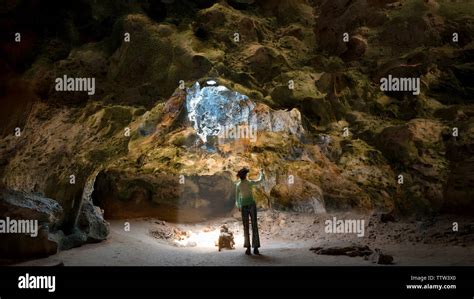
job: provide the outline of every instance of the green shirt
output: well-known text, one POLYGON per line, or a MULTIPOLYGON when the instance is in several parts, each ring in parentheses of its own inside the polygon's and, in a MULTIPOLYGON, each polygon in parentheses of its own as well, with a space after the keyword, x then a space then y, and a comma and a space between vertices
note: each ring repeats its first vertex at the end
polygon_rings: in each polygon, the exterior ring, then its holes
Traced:
POLYGON ((240 181, 236 183, 236 205, 239 209, 243 206, 247 206, 252 204, 255 203, 252 192, 252 187, 257 184, 263 181, 265 177, 263 172, 261 172, 259 178, 256 180, 240 180, 240 181))

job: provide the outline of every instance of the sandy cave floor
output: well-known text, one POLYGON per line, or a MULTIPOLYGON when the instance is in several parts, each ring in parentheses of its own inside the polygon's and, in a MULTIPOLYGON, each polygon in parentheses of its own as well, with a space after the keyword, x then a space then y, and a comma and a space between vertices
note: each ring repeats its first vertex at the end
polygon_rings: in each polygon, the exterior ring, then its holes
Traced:
POLYGON ((236 213, 231 216, 207 221, 197 224, 174 224, 152 219, 114 220, 110 221, 110 234, 108 240, 95 244, 91 244, 61 252, 51 257, 25 262, 17 265, 52 265, 62 262, 66 266, 258 266, 363 266, 378 265, 361 257, 319 255, 309 250, 313 246, 332 247, 330 246, 368 245, 371 250, 378 248, 394 257, 394 265, 407 266, 453 265, 460 266, 474 265, 474 236, 472 219, 449 216, 443 216, 428 220, 418 221, 416 219, 382 223, 379 216, 357 215, 344 213, 311 215, 287 212, 261 211, 259 215, 259 227, 262 247, 260 256, 248 256, 244 254, 242 229, 239 215, 236 213), (339 219, 365 219, 365 237, 358 237, 354 234, 329 234, 325 232, 325 220, 335 217, 339 219), (221 224, 226 224, 235 235, 235 249, 218 252, 216 242, 221 224), (452 232, 452 221, 458 221, 460 231, 452 232), (126 221, 130 222, 130 231, 124 230, 126 221))

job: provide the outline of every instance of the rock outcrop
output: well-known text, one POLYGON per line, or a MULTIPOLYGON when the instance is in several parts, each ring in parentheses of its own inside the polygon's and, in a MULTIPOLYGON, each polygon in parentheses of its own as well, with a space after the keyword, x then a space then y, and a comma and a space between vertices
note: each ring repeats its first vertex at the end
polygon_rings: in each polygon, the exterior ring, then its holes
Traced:
POLYGON ((63 216, 63 211, 60 205, 56 201, 33 194, 2 189, 0 192, 0 210, 1 220, 12 219, 16 221, 25 221, 29 223, 36 220, 36 225, 28 225, 22 233, 16 232, 7 233, 6 228, 4 223, 0 237, 4 246, 0 246, 0 250, 2 259, 27 258, 36 257, 45 257, 56 253, 59 249, 59 244, 50 238, 50 234, 54 231, 58 229, 63 216))
POLYGON ((81 207, 77 223, 71 227, 60 204, 52 199, 44 197, 38 194, 2 189, 0 193, 0 213, 2 222, 6 219, 26 223, 35 223, 22 228, 28 231, 20 231, 19 225, 16 232, 6 232, 4 227, 0 236, 3 244, 9 244, 0 248, 3 262, 32 258, 44 257, 55 254, 59 251, 82 245, 86 243, 99 242, 107 238, 109 232, 108 225, 104 220, 100 210, 87 201, 81 207))

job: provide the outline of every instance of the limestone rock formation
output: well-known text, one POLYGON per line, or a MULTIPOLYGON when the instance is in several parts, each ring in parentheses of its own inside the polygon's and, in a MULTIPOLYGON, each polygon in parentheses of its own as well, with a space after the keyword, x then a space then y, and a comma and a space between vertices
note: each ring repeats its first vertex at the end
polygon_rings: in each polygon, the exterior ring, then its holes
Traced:
POLYGON ((41 196, 37 194, 4 189, 0 191, 0 214, 7 219, 12 219, 16 221, 36 221, 37 225, 26 225, 31 233, 3 233, 0 235, 4 244, 8 244, 8 246, 1 246, 0 250, 5 261, 19 259, 45 257, 56 253, 60 250, 68 249, 72 247, 80 246, 86 243, 98 242, 106 239, 109 233, 108 224, 104 221, 103 216, 89 201, 82 205, 77 225, 70 228, 62 208, 55 200, 41 196), (32 231, 37 228, 37 232, 32 231))
MULTIPOLYGON (((108 228, 103 218, 121 218, 151 216, 173 221, 195 221, 230 214, 233 208, 235 172, 243 166, 249 166, 251 179, 263 167, 268 179, 254 190, 258 207, 312 213, 324 211, 398 212, 402 215, 447 212, 472 214, 474 199, 472 183, 474 69, 472 65, 474 16, 471 1, 374 0, 222 1, 175 1, 140 3, 83 1, 84 9, 52 8, 41 2, 31 4, 52 21, 27 30, 21 45, 2 42, 0 64, 1 109, 0 114, 0 189, 20 191, 27 199, 36 194, 56 202, 63 212, 52 211, 53 234, 44 230, 44 241, 53 236, 58 248, 65 248, 105 239, 108 228), (63 75, 96 78, 96 93, 56 91, 54 80, 63 75), (420 94, 380 90, 380 80, 388 75, 420 79, 420 94), (244 136, 230 130, 224 139, 218 135, 222 126, 235 128, 245 124, 257 127, 244 136), (98 173, 89 200, 83 200, 84 190, 94 173, 98 173), (50 25, 58 23, 70 24, 64 27, 50 25)), ((6 22, 0 23, 4 32, 30 18, 15 0, 2 8, 6 22)), ((26 217, 43 217, 32 209, 21 209, 26 217)))
MULTIPOLYGON (((7 259, 39 257, 45 257, 57 253, 60 244, 51 239, 50 234, 57 229, 63 216, 63 211, 60 205, 52 199, 42 197, 38 195, 9 190, 0 190, 0 215, 2 215, 2 221, 8 219, 12 219, 16 221, 25 221, 29 223, 32 221, 37 221, 37 226, 33 225, 27 225, 23 228, 30 230, 22 233, 5 233, 6 228, 4 223, 0 236, 2 244, 8 244, 8 246, 0 246, 0 250, 2 259, 7 259), (33 232, 34 228, 38 231, 33 232)), ((18 230, 20 228, 18 223, 18 230)))

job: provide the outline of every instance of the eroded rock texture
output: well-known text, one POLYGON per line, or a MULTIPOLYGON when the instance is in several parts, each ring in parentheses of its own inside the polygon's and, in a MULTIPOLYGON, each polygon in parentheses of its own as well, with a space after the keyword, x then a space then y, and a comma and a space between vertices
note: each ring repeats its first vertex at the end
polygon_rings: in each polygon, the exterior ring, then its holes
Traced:
MULTIPOLYGON (((103 209, 106 217, 118 218, 156 216, 171 221, 194 221, 227 213, 232 209, 234 173, 243 166, 250 166, 252 178, 262 166, 268 179, 255 193, 259 207, 318 213, 327 210, 389 211, 396 210, 407 214, 448 212, 472 213, 474 207, 473 182, 473 78, 474 28, 473 7, 469 0, 450 1, 392 0, 230 1, 172 1, 133 3, 109 1, 83 1, 76 7, 35 2, 26 10, 21 1, 10 1, 2 9, 2 31, 12 24, 23 30, 23 42, 3 41, 1 49, 0 172, 1 188, 36 194, 57 203, 62 209, 58 230, 73 237, 65 246, 104 239, 108 231, 97 206, 103 209), (379 79, 388 75, 421 78, 421 91, 418 96, 408 92, 381 92, 379 79), (96 93, 55 91, 54 79, 63 75, 96 78, 96 93), (191 107, 186 99, 208 80, 229 90, 201 105, 191 107), (213 132, 219 125, 256 125, 256 138, 218 138, 213 132), (99 173, 90 200, 83 200, 84 187, 93 173, 99 173), (39 12, 51 21, 32 28, 26 21, 39 12), (130 42, 124 41, 124 33, 130 33, 130 42), (21 136, 15 136, 15 128, 20 128, 21 136), (75 184, 70 183, 71 174, 75 176, 75 184), (399 184, 399 175, 403 175, 403 184, 399 184), (197 112, 190 118, 190 108, 197 112)), ((25 212, 24 217, 41 217, 25 212)))

